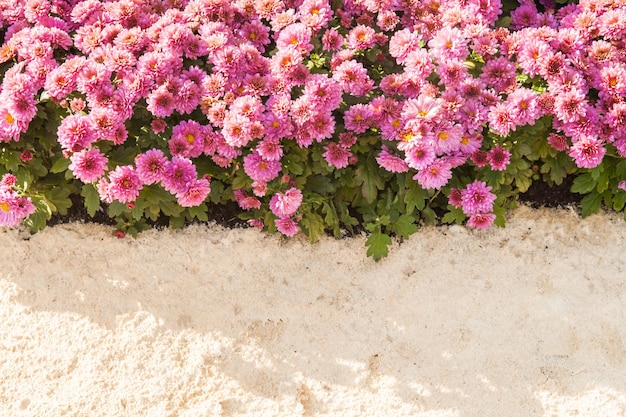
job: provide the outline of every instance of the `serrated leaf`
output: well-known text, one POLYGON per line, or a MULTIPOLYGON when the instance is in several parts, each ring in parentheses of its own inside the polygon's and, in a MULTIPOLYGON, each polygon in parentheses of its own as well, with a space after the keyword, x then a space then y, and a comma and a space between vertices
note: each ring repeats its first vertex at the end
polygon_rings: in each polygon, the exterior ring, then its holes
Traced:
POLYGON ((312 175, 307 178, 306 183, 307 189, 315 193, 322 195, 326 195, 333 194, 336 190, 329 177, 318 175, 312 175))
POLYGON ((303 215, 303 219, 299 222, 305 234, 309 237, 309 240, 312 244, 318 241, 320 236, 324 233, 324 223, 322 218, 316 213, 308 212, 303 215))
POLYGON ((580 175, 575 178, 571 187, 570 190, 572 193, 586 194, 592 191, 596 186, 596 182, 589 173, 585 173, 580 175))
POLYGON ((364 244, 368 247, 367 252, 367 256, 371 256, 376 262, 383 258, 387 256, 389 251, 389 247, 392 242, 390 236, 385 233, 383 233, 379 230, 378 230, 371 233, 364 244))
POLYGON ((393 223, 392 230, 395 234, 404 238, 407 238, 418 231, 418 227, 415 223, 416 218, 410 215, 403 214, 393 223))
POLYGON ((362 194, 366 201, 371 204, 375 201, 378 195, 378 191, 384 189, 384 183, 379 175, 379 169, 375 162, 373 164, 369 157, 366 162, 358 167, 355 172, 356 185, 360 185, 362 194))
POLYGON ((107 209, 108 216, 114 218, 112 217, 117 217, 123 213, 128 211, 128 207, 124 204, 118 201, 112 201, 114 202, 110 203, 107 209))
POLYGON ((414 211, 416 209, 420 211, 424 209, 426 204, 426 201, 428 197, 428 191, 423 189, 417 182, 413 181, 408 181, 408 189, 404 197, 404 201, 406 205, 406 213, 411 215, 414 211))
POLYGON ((442 222, 448 224, 456 223, 457 224, 462 224, 467 217, 460 207, 458 208, 448 204, 448 211, 442 218, 442 222))
POLYGON ((169 218, 169 226, 173 229, 177 229, 182 228, 185 224, 185 217, 183 216, 173 216, 169 218))
POLYGON ((595 191, 594 191, 582 198, 581 203, 582 210, 581 214, 583 218, 587 217, 592 214, 594 214, 598 212, 601 206, 603 196, 595 191))
POLYGON ((84 205, 87 210, 88 214, 92 217, 94 217, 100 206, 101 201, 98 192, 95 187, 91 184, 84 184, 81 191, 81 195, 84 199, 84 205))
POLYGON ((71 163, 70 159, 65 158, 61 157, 63 158, 60 158, 55 161, 50 169, 51 174, 52 173, 58 173, 66 171, 71 163))
POLYGON ((613 209, 617 211, 621 211, 626 205, 626 192, 622 191, 618 191, 616 195, 614 196, 613 201, 613 209))
POLYGON ((208 221, 207 208, 206 204, 204 203, 203 203, 198 206, 188 207, 188 211, 192 218, 196 218, 200 221, 204 222, 208 221))
POLYGON ((71 191, 66 188, 60 187, 53 187, 49 192, 45 193, 47 199, 49 203, 51 203, 56 207, 56 211, 61 215, 66 215, 68 208, 72 207, 72 202, 69 196, 71 191))

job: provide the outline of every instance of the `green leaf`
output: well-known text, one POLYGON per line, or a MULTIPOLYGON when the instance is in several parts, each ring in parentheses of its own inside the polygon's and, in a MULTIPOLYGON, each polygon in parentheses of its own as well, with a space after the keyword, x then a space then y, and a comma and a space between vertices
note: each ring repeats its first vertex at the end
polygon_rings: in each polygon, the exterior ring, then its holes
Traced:
POLYGON ((418 227, 415 223, 415 217, 407 214, 402 214, 392 225, 392 231, 399 236, 406 238, 418 231, 418 227))
POLYGON ((182 228, 185 224, 185 217, 183 216, 173 216, 169 218, 169 224, 172 229, 177 229, 182 228))
POLYGON ((317 175, 312 175, 307 178, 306 182, 306 186, 308 190, 321 195, 327 195, 332 194, 337 190, 331 181, 331 179, 325 176, 317 175))
POLYGON ((599 211, 602 201, 602 195, 595 191, 593 191, 587 195, 581 200, 582 212, 581 214, 583 218, 588 217, 589 215, 597 213, 599 211))
POLYGON ((384 257, 388 256, 389 248, 392 242, 390 236, 382 232, 378 229, 370 234, 365 243, 368 248, 367 251, 367 256, 371 256, 376 261, 378 261, 384 257))
POLYGON ((90 216, 93 218, 100 207, 100 198, 98 193, 95 187, 91 184, 84 184, 81 191, 81 195, 84 199, 84 204, 87 211, 90 216))
POLYGON ((61 157, 55 161, 50 169, 51 174, 52 173, 58 173, 66 171, 71 163, 72 162, 68 159, 61 157))
POLYGON ((461 224, 465 221, 467 217, 460 206, 459 208, 449 205, 448 206, 449 213, 448 211, 442 218, 442 222, 449 224, 455 223, 457 224, 461 224))
POLYGON ((617 211, 621 211, 626 205, 626 192, 620 190, 615 195, 613 199, 613 209, 617 211))
POLYGON ((412 214, 415 208, 420 211, 424 209, 426 204, 426 201, 429 196, 428 191, 424 189, 415 181, 408 181, 408 190, 404 197, 404 201, 406 204, 406 214, 412 214))
POLYGON ((596 182, 590 173, 586 173, 580 175, 575 178, 571 187, 570 191, 574 193, 585 194, 589 193, 595 188, 597 184, 596 182))
POLYGON ((70 193, 70 190, 66 188, 60 187, 54 187, 49 191, 45 193, 45 195, 49 203, 51 203, 56 207, 56 211, 61 215, 66 215, 68 208, 72 207, 72 203, 69 197, 70 193))
POLYGON ((384 189, 384 183, 380 175, 380 170, 372 158, 368 158, 365 163, 361 165, 356 169, 355 174, 356 185, 361 185, 362 194, 366 201, 370 204, 374 203, 378 195, 378 191, 384 189))
POLYGON ((189 214, 194 218, 196 218, 201 221, 203 222, 207 222, 208 220, 207 210, 208 210, 206 205, 207 204, 203 203, 198 206, 189 207, 188 210, 189 214))
POLYGON ((308 212, 303 215, 303 219, 299 222, 305 234, 308 236, 311 243, 315 243, 324 232, 324 223, 322 218, 316 213, 308 212))
POLYGON ((108 216, 113 218, 118 216, 125 212, 129 211, 128 207, 124 204, 118 201, 114 201, 108 206, 107 210, 108 216))

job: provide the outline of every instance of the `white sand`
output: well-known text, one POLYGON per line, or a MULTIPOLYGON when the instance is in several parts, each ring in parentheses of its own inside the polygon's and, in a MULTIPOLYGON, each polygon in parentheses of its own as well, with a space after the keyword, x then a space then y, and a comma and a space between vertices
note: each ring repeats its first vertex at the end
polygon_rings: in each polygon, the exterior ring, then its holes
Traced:
POLYGON ((487 417, 568 416, 626 416, 626 223, 618 215, 602 214, 581 221, 571 210, 533 210, 523 207, 510 214, 507 228, 479 232, 459 227, 427 228, 391 250, 390 256, 377 264, 365 257, 364 239, 326 240, 312 246, 302 239, 283 240, 251 230, 225 230, 218 227, 193 227, 180 231, 147 231, 136 239, 116 239, 106 226, 72 224, 49 228, 25 241, 17 230, 0 232, 0 416, 420 416, 424 417, 473 416, 487 417))

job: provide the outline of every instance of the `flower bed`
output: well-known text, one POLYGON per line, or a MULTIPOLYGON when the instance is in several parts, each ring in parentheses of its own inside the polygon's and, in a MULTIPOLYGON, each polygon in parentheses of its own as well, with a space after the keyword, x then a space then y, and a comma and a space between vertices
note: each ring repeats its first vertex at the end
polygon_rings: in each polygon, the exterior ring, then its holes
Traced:
POLYGON ((65 214, 78 194, 91 217, 102 209, 117 222, 116 230, 134 235, 164 215, 174 228, 194 219, 206 222, 211 205, 236 201, 241 210, 240 218, 259 228, 291 236, 302 231, 314 242, 323 233, 341 234, 358 226, 368 230, 368 254, 378 259, 386 254, 392 236, 409 237, 422 224, 437 220, 480 228, 504 224, 504 214, 536 179, 559 185, 569 175, 575 177, 571 191, 585 195, 581 203, 584 217, 598 210, 602 204, 622 211, 626 202, 626 47, 626 6, 619 0, 584 0, 575 5, 491 0, 374 1, 274 0, 253 1, 199 0, 109 1, 32 0, 18 4, 0 3, 3 41, 0 57, 2 78, 0 109, 0 225, 15 226, 23 222, 34 232, 43 228, 54 213, 65 214))

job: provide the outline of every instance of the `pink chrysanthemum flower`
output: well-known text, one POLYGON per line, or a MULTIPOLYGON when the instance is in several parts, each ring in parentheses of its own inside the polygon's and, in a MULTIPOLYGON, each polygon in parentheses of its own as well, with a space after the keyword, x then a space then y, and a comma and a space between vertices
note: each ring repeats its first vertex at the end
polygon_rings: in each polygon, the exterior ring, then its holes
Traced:
POLYGON ((299 232, 299 227, 295 221, 288 217, 283 217, 275 221, 275 224, 279 232, 286 236, 291 237, 295 235, 299 232))
POLYGON ((478 229, 488 229, 493 223, 496 217, 495 214, 488 214, 483 213, 471 215, 467 222, 467 226, 478 229))
POLYGON ((245 156, 243 162, 244 170, 246 173, 252 180, 265 183, 270 181, 277 177, 282 167, 279 161, 264 160, 255 150, 253 152, 245 156))
POLYGON ((606 150, 601 141, 593 137, 586 136, 580 139, 573 144, 568 152, 569 156, 573 158, 576 165, 580 168, 593 168, 597 166, 601 163, 606 150))
POLYGON ((353 104, 344 114, 344 124, 346 129, 358 134, 364 132, 371 127, 373 113, 371 109, 368 105, 360 104, 353 104))
POLYGON ((269 204, 271 210, 277 217, 291 217, 298 209, 302 202, 303 196, 301 191, 296 188, 291 188, 282 193, 276 193, 271 198, 269 204))
POLYGON ((427 167, 419 171, 413 178, 425 189, 439 189, 447 184, 449 180, 452 176, 452 172, 448 164, 443 159, 437 159, 427 167))
POLYGON ((349 31, 347 38, 347 43, 349 48, 359 50, 364 50, 372 47, 375 43, 375 31, 373 28, 363 25, 358 25, 349 31))
POLYGON ((325 148, 325 152, 322 155, 326 161, 329 165, 339 169, 347 167, 349 164, 349 158, 353 155, 350 151, 334 142, 330 142, 325 148))
POLYGON ((70 158, 71 162, 69 169, 73 172, 75 177, 85 183, 89 183, 96 182, 104 173, 107 168, 108 159, 101 153, 99 149, 90 149, 88 150, 83 150, 77 153, 72 154, 70 158))
POLYGON ((309 132, 309 137, 319 142, 324 139, 331 137, 335 129, 335 119, 331 112, 326 111, 324 112, 317 112, 313 114, 311 120, 308 121, 301 127, 309 132))
POLYGON ((450 59, 462 59, 466 58, 469 52, 467 46, 467 42, 461 30, 455 27, 446 26, 437 31, 428 43, 428 45, 433 56, 439 61, 450 59))
POLYGON ((75 114, 64 118, 59 127, 57 133, 58 142, 60 143, 63 149, 69 150, 75 152, 88 147, 96 140, 95 130, 91 119, 87 116, 79 114, 75 114))
POLYGON ((342 36, 334 29, 327 29, 322 37, 322 43, 324 51, 336 51, 340 49, 344 41, 342 36))
POLYGON ((118 166, 112 171, 108 175, 110 183, 108 190, 108 192, 113 200, 117 200, 124 203, 135 201, 139 194, 139 192, 143 187, 142 181, 139 178, 134 168, 130 166, 118 166))
POLYGON ((30 198, 20 197, 13 190, 0 190, 0 227, 9 227, 11 228, 16 227, 27 217, 34 213, 36 209, 34 205, 31 202, 30 198))
POLYGON ((460 189, 456 188, 451 188, 450 193, 448 197, 448 203, 453 206, 457 208, 460 208, 462 203, 462 192, 460 189))
POLYGON ((244 210, 259 209, 261 206, 261 201, 254 197, 247 195, 243 189, 238 189, 233 191, 236 200, 240 208, 244 210))
POLYGON ((487 61, 481 72, 480 78, 486 85, 493 88, 498 92, 504 91, 516 85, 516 67, 515 63, 510 61, 504 57, 498 57, 487 61))
POLYGON ((567 150, 569 146, 567 140, 565 136, 553 133, 552 133, 548 136, 547 140, 550 145, 551 146, 558 151, 562 151, 567 150))
POLYGON ((266 139, 259 142, 256 148, 256 150, 263 159, 277 161, 281 159, 283 155, 283 150, 281 145, 278 140, 272 140, 266 139))
POLYGON ((511 154, 508 150, 498 145, 492 149, 489 153, 489 163, 491 166, 492 170, 499 171, 505 170, 509 163, 511 154))
POLYGON ((580 118, 585 117, 587 105, 586 95, 582 92, 577 90, 570 90, 556 94, 554 111, 556 116, 563 122, 574 122, 580 118))
POLYGON ((178 204, 183 207, 191 207, 198 206, 203 203, 211 191, 210 184, 210 180, 207 176, 189 184, 187 189, 182 192, 176 194, 178 204))
POLYGON ((402 64, 408 53, 420 46, 421 37, 418 31, 413 31, 407 28, 398 31, 394 33, 389 42, 389 52, 391 56, 395 58, 398 63, 402 64))
POLYGON ((188 184, 197 181, 197 172, 194 164, 188 159, 174 156, 171 161, 166 164, 161 182, 164 188, 169 192, 174 195, 185 192, 188 188, 188 184))
POLYGON ((336 67, 333 73, 333 79, 338 81, 343 90, 356 96, 362 96, 368 93, 372 88, 374 84, 372 80, 369 77, 365 68, 361 63, 354 60, 349 60, 342 63, 336 67))
POLYGON ((176 104, 176 100, 173 94, 163 85, 151 92, 146 99, 148 105, 147 108, 154 116, 162 118, 170 116, 174 111, 176 104))
POLYGON ((143 184, 148 185, 162 181, 164 177, 168 160, 160 149, 150 149, 144 153, 137 155, 135 159, 136 171, 143 184))
POLYGON ((409 167, 417 170, 421 170, 425 169, 435 161, 436 155, 434 145, 419 141, 405 149, 405 161, 409 167))
POLYGON ((472 183, 467 185, 466 188, 461 191, 461 206, 464 213, 469 216, 470 215, 488 213, 493 210, 493 204, 497 196, 491 192, 492 187, 486 185, 486 183, 477 180, 472 183))
POLYGON ((477 150, 472 154, 470 158, 474 164, 478 167, 483 167, 490 163, 489 162, 490 158, 489 153, 483 150, 477 150))
POLYGON ((171 155, 189 158, 194 158, 199 156, 204 150, 204 135, 205 137, 204 127, 194 120, 190 120, 186 121, 182 121, 177 125, 173 127, 172 135, 168 143, 171 155))
POLYGON ((301 55, 309 54, 314 46, 310 43, 312 34, 310 28, 301 23, 293 23, 281 30, 276 41, 276 46, 280 49, 294 48, 301 55))
POLYGON ((489 125, 492 130, 499 135, 505 137, 511 132, 515 130, 516 126, 514 119, 514 110, 510 104, 505 102, 501 102, 490 108, 488 115, 489 125))
POLYGON ((402 159, 389 153, 388 148, 384 145, 382 150, 376 158, 377 163, 383 168, 388 171, 396 173, 408 172, 409 168, 408 164, 402 159))

